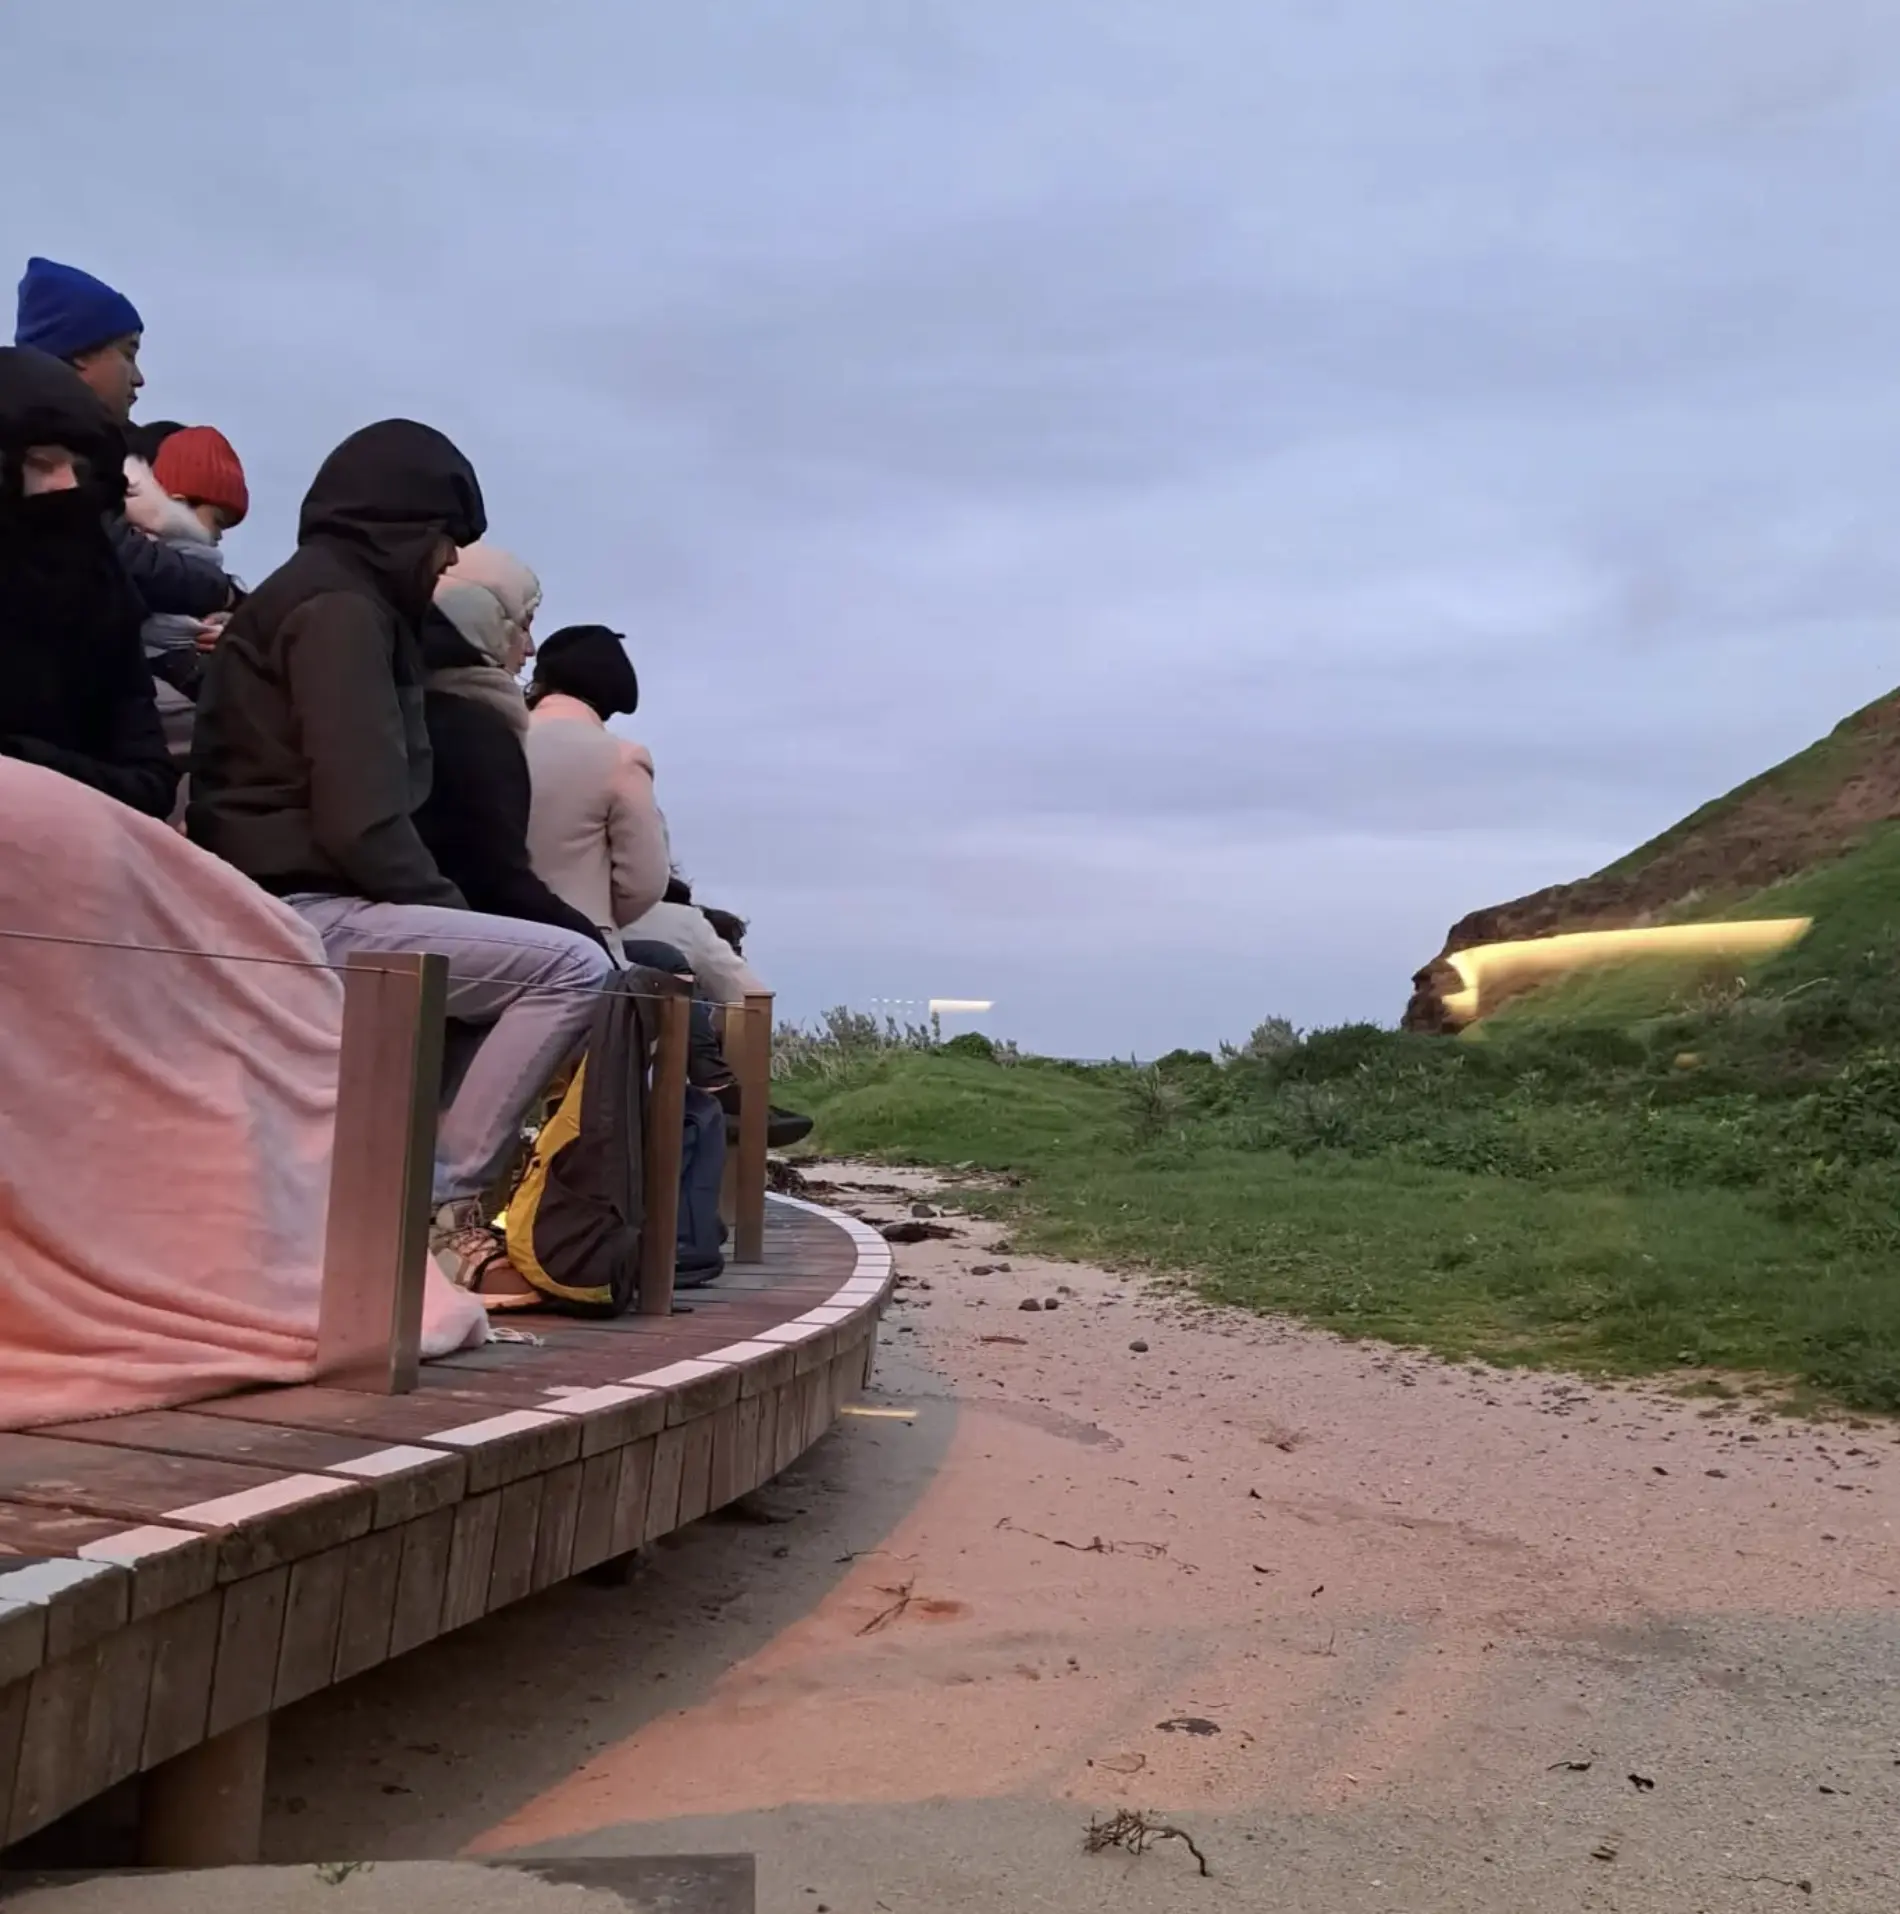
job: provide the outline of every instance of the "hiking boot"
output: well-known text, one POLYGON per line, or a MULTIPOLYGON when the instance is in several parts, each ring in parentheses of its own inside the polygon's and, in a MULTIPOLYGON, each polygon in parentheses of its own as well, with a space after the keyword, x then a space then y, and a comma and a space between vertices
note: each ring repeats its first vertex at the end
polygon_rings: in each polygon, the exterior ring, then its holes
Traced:
POLYGON ((499 1234, 485 1221, 482 1198, 472 1197, 441 1203, 434 1212, 429 1239, 429 1252, 450 1283, 466 1290, 479 1290, 486 1267, 499 1258, 505 1260, 505 1247, 499 1234))

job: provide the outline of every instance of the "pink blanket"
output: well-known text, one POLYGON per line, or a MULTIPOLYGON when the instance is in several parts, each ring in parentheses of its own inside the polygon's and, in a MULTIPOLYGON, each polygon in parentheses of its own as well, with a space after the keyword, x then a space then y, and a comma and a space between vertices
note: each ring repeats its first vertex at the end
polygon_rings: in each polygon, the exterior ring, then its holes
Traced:
MULTIPOLYGON (((28 941, 12 933, 321 962, 320 942, 293 912, 169 829, 59 775, 0 757, 0 1174, 0 1429, 175 1405, 256 1383, 309 1381, 313 1371, 342 1004, 341 982, 325 970, 28 941)), ((436 1356, 487 1339, 484 1311, 430 1266, 423 1353, 436 1356)))

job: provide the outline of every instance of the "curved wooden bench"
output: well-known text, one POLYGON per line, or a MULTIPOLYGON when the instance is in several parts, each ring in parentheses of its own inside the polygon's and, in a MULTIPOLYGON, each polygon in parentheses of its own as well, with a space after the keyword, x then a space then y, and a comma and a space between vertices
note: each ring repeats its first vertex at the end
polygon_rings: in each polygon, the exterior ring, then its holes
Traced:
POLYGON ((688 1524, 776 1476, 817 1441, 868 1378, 893 1275, 888 1245, 864 1224, 814 1206, 775 1197, 766 1208, 761 1260, 682 1298, 682 1313, 594 1323, 524 1316, 537 1343, 499 1343, 425 1366, 408 1394, 315 1387, 265 1389, 194 1405, 0 1437, 0 1841, 14 1843, 134 1775, 145 1775, 144 1859, 159 1866, 256 1859, 270 1712, 688 1524))

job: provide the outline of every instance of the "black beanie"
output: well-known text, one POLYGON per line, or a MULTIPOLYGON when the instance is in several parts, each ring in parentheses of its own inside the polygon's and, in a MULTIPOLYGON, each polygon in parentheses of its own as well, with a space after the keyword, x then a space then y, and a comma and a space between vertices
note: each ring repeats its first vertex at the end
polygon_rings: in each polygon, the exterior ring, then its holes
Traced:
POLYGON ((155 462, 159 449, 168 438, 186 428, 177 421, 159 421, 150 423, 134 423, 124 428, 128 451, 148 465, 155 462))
POLYGON ((562 627, 538 643, 529 701, 552 692, 568 695, 584 701, 603 719, 635 713, 640 699, 636 669, 624 649, 624 636, 603 625, 562 627))

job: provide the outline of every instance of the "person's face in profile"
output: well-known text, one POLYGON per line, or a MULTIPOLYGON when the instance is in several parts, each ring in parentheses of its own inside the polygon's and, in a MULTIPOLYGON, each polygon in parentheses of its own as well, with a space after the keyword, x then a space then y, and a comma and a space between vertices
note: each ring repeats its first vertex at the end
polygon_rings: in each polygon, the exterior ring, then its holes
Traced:
POLYGON ((139 391, 145 381, 138 361, 143 336, 133 333, 84 354, 72 362, 81 378, 120 425, 128 423, 139 391))

